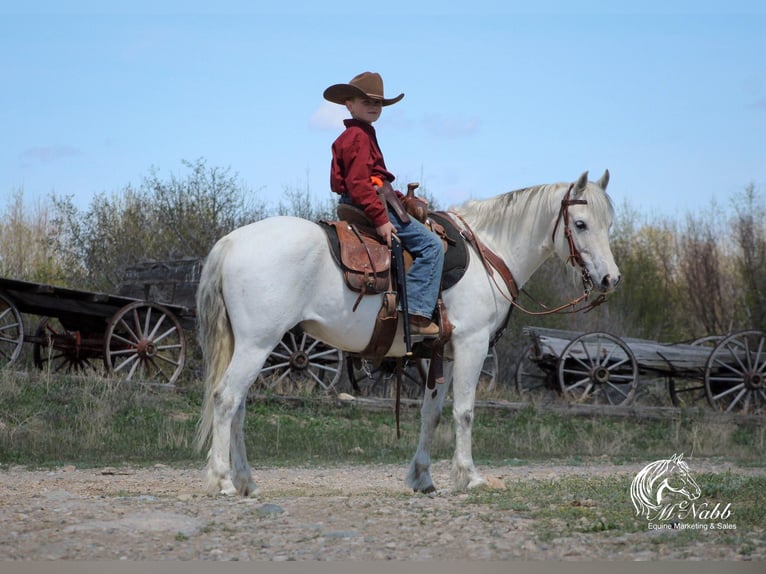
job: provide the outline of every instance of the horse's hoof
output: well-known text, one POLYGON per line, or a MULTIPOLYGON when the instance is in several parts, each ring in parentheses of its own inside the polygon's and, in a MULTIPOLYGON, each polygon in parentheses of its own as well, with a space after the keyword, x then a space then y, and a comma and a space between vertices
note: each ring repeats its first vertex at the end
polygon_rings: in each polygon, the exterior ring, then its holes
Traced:
POLYGON ((223 481, 219 484, 220 488, 217 494, 224 496, 233 496, 238 494, 238 490, 231 481, 223 481))
POLYGON ((254 497, 260 494, 260 488, 255 484, 257 483, 250 481, 247 486, 243 493, 243 496, 248 497, 254 497))
POLYGON ((471 490, 482 487, 486 487, 488 484, 484 478, 480 477, 476 477, 469 482, 467 486, 467 490, 471 490))
POLYGON ((432 484, 420 490, 416 489, 412 489, 416 492, 420 492, 420 493, 428 495, 436 492, 436 487, 432 484))

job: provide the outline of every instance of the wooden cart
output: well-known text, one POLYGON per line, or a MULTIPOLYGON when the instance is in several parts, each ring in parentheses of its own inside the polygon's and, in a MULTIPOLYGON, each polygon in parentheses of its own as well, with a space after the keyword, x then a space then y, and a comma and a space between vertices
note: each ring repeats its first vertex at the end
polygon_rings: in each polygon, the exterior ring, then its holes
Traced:
POLYGON ((104 372, 125 379, 146 379, 173 385, 182 371, 187 353, 186 330, 193 328, 195 319, 194 307, 190 304, 199 272, 199 261, 184 261, 173 263, 147 263, 127 269, 119 295, 67 288, 0 277, 0 360, 10 365, 20 358, 23 342, 33 346, 33 361, 36 367, 53 372, 104 372), (37 325, 27 333, 21 313, 40 317, 37 325), (170 297, 152 299, 158 289, 171 293, 170 297))
POLYGON ((723 336, 708 337, 689 343, 666 344, 644 339, 622 338, 603 332, 582 333, 570 331, 528 327, 523 330, 531 341, 517 365, 514 379, 517 391, 524 397, 533 393, 550 399, 556 396, 572 402, 626 405, 633 402, 642 394, 641 381, 663 379, 674 406, 695 406, 704 401, 715 409, 752 414, 766 414, 766 333, 755 330, 742 331, 723 336))

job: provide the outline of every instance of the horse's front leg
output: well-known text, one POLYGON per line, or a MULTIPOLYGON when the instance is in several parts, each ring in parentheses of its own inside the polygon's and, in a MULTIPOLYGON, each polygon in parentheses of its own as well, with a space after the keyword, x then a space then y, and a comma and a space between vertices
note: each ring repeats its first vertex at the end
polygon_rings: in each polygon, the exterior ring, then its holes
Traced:
POLYGON ((430 493, 436 490, 430 472, 431 461, 430 452, 435 432, 440 420, 444 402, 450 382, 452 361, 445 361, 444 369, 445 383, 437 384, 433 390, 426 388, 421 410, 421 426, 418 446, 410 465, 405 482, 408 486, 412 487, 415 492, 430 493))
POLYGON ((474 419, 474 408, 476 388, 484 359, 485 353, 480 352, 458 362, 453 375, 453 417, 455 425, 456 443, 452 466, 452 479, 455 490, 471 489, 486 484, 486 480, 480 475, 474 464, 472 456, 472 427, 474 419))

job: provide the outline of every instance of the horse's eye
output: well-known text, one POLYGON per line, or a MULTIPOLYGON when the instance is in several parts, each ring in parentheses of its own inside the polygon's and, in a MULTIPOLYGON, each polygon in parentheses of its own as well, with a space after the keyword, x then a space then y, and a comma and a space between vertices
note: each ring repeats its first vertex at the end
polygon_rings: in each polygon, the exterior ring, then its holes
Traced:
POLYGON ((587 229, 587 225, 584 221, 580 220, 576 220, 578 221, 575 221, 575 226, 579 231, 583 231, 587 229))

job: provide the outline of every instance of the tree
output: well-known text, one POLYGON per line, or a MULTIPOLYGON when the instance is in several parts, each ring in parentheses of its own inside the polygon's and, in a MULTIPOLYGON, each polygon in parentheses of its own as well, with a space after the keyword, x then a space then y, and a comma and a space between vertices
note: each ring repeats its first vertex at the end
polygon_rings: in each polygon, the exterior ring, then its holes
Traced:
POLYGON ((128 186, 114 195, 99 194, 93 199, 89 208, 83 213, 73 206, 70 198, 54 199, 59 226, 67 231, 59 238, 59 250, 80 261, 81 265, 72 269, 67 281, 82 287, 112 292, 118 288, 126 267, 141 261, 205 257, 217 239, 238 227, 264 217, 267 213, 264 206, 228 169, 208 168, 204 160, 200 159, 195 162, 182 162, 189 172, 183 180, 172 175, 168 181, 161 180, 154 168, 138 189, 128 186))
POLYGON ((741 196, 735 198, 736 217, 734 223, 734 234, 738 249, 735 261, 742 287, 744 311, 747 318, 748 327, 766 330, 766 207, 759 200, 754 184, 750 184, 741 196))
POLYGON ((10 199, 0 218, 0 276, 23 280, 45 283, 60 282, 69 263, 56 249, 50 238, 58 236, 57 224, 52 220, 49 208, 38 201, 32 208, 25 207, 23 190, 17 190, 10 199))
POLYGON ((733 265, 731 236, 727 237, 728 228, 724 227, 720 209, 714 202, 707 212, 687 216, 686 223, 680 244, 680 269, 685 293, 684 302, 689 330, 696 336, 727 333, 737 326, 741 319, 741 292, 733 265))

